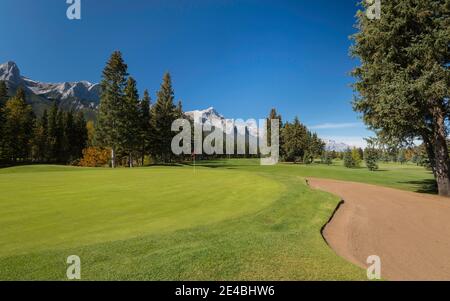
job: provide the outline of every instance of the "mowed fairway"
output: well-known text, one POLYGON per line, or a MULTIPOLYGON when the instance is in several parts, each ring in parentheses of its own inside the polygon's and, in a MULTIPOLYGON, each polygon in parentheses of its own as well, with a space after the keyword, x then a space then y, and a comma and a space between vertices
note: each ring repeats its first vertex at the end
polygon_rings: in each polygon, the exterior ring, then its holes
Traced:
MULTIPOLYGON (((155 167, 128 169, 87 169, 53 166, 18 167, 0 170, 0 279, 7 280, 37 279, 42 280, 66 280, 67 256, 75 254, 82 259, 82 280, 306 280, 365 279, 365 271, 337 256, 324 242, 320 230, 328 220, 339 201, 338 197, 311 189, 305 184, 304 177, 317 172, 334 177, 348 177, 347 171, 339 167, 284 165, 261 167, 256 160, 211 161, 195 168, 188 166, 155 167)), ((387 179, 404 189, 414 190, 418 183, 429 181, 428 172, 411 166, 414 175, 404 181, 395 168, 375 173, 356 171, 368 178, 387 179)))

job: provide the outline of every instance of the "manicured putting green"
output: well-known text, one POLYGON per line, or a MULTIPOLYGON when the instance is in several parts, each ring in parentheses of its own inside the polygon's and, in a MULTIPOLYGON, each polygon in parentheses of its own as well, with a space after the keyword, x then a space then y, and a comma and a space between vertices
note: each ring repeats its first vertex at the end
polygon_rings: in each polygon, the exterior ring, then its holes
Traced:
POLYGON ((270 205, 279 195, 283 188, 280 183, 253 173, 222 170, 175 167, 170 168, 160 167, 133 169, 86 169, 52 166, 34 166, 0 170, 0 253, 0 257, 23 254, 47 250, 62 249, 110 241, 122 240, 145 235, 156 234, 213 223, 253 213, 270 205))

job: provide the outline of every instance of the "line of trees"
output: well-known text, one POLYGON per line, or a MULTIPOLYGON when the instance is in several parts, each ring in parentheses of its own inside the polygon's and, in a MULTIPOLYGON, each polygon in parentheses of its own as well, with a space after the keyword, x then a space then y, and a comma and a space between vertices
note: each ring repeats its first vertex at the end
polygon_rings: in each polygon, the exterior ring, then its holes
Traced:
MULTIPOLYGON (((190 159, 191 156, 175 156, 171 150, 171 143, 175 133, 170 130, 173 121, 184 116, 181 101, 175 105, 171 76, 168 72, 164 76, 154 104, 152 104, 149 92, 146 89, 141 100, 138 92, 136 80, 128 74, 128 67, 124 61, 121 52, 117 51, 111 55, 102 73, 101 94, 96 123, 86 122, 81 111, 76 113, 59 110, 56 102, 39 117, 35 116, 30 105, 26 101, 25 91, 19 87, 14 97, 8 98, 8 90, 4 82, 0 83, 0 128, 1 132, 0 157, 4 163, 13 164, 31 162, 74 164, 85 166, 126 166, 145 165, 145 158, 151 158, 152 162, 165 163, 190 159)), ((280 119, 280 150, 281 160, 288 162, 312 163, 314 159, 320 157, 324 149, 324 144, 315 133, 310 132, 296 117, 293 122, 283 123, 279 114, 273 108, 267 119, 280 119)), ((232 157, 246 157, 259 156, 249 154, 249 145, 246 146, 246 155, 236 155, 232 157)), ((198 159, 221 157, 221 155, 203 156, 198 159)), ((247 145, 249 133, 247 128, 246 136, 247 145)), ((268 140, 271 135, 269 126, 268 140)))
POLYGON ((143 165, 145 156, 152 156, 156 161, 164 163, 172 162, 175 158, 171 150, 171 141, 175 134, 171 130, 172 121, 182 117, 182 104, 174 105, 174 94, 170 73, 165 73, 160 89, 157 94, 157 99, 154 105, 151 105, 151 99, 147 89, 144 93, 144 97, 140 100, 135 79, 128 74, 128 68, 123 59, 121 52, 116 51, 111 56, 104 69, 101 84, 102 91, 95 134, 95 143, 98 147, 110 149, 111 167, 115 167, 126 158, 126 163, 130 168, 137 164, 143 165))
MULTIPOLYGON (((272 109, 267 119, 269 120, 274 119, 278 119, 280 123, 280 155, 282 161, 289 162, 309 164, 313 162, 315 158, 320 158, 324 151, 325 147, 325 143, 319 138, 317 134, 310 131, 308 129, 305 125, 301 123, 298 117, 295 117, 294 121, 283 123, 281 115, 277 113, 276 109, 272 109)), ((268 126, 268 137, 270 142, 270 126, 268 126)))
POLYGON ((59 109, 55 102, 49 113, 46 110, 40 118, 36 118, 31 106, 26 101, 26 93, 20 86, 16 91, 15 95, 11 97, 8 96, 8 88, 5 82, 1 81, 0 84, 0 161, 2 165, 7 165, 32 162, 35 163, 61 163, 66 164, 78 160, 82 155, 82 150, 87 146, 87 133, 86 122, 82 113, 64 112, 59 109))

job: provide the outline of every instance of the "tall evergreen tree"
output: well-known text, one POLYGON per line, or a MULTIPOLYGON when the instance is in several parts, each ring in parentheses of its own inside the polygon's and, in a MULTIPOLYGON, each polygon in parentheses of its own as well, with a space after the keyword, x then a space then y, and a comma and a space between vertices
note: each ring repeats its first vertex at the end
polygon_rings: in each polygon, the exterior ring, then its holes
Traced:
POLYGON ((56 124, 57 124, 56 129, 57 129, 56 134, 56 161, 59 163, 66 163, 67 157, 66 159, 67 140, 65 136, 64 129, 64 112, 60 110, 59 109, 57 113, 56 124))
POLYGON ((8 89, 6 84, 5 81, 0 81, 0 109, 5 104, 8 98, 8 89))
POLYGON ((169 73, 166 73, 163 78, 163 82, 157 96, 157 100, 155 104, 152 108, 152 122, 153 132, 152 147, 153 151, 159 158, 163 162, 168 162, 172 157, 171 146, 171 142, 174 135, 171 129, 172 122, 177 119, 176 108, 174 104, 174 92, 172 86, 171 77, 169 73))
POLYGON ((50 109, 48 117, 48 121, 47 132, 48 130, 47 139, 48 139, 47 144, 47 153, 46 157, 47 161, 56 162, 57 160, 59 149, 58 142, 58 138, 60 130, 59 131, 57 119, 58 113, 58 106, 55 101, 50 109))
POLYGON ((31 106, 26 104, 26 97, 23 89, 19 88, 14 97, 7 101, 4 110, 4 119, 5 117, 3 136, 4 134, 3 150, 7 158, 12 162, 17 162, 18 159, 26 160, 30 158, 31 152, 31 141, 34 124, 34 114, 31 106))
POLYGON ((47 110, 44 110, 43 114, 40 119, 36 121, 36 124, 33 136, 33 158, 39 162, 43 162, 47 160, 48 154, 47 150, 48 148, 48 115, 47 110))
POLYGON ((176 119, 182 118, 183 116, 183 111, 182 102, 180 99, 180 102, 179 100, 175 109, 175 115, 176 119))
POLYGON ((0 81, 0 161, 3 157, 3 150, 2 152, 4 139, 3 130, 5 120, 4 119, 4 114, 3 109, 8 97, 8 90, 5 82, 4 81, 0 81))
POLYGON ((129 160, 129 167, 133 167, 133 158, 132 156, 135 151, 139 150, 140 127, 139 110, 139 96, 136 81, 130 76, 127 81, 126 86, 124 90, 124 100, 123 107, 122 111, 123 117, 127 117, 124 119, 123 126, 119 130, 121 140, 121 144, 126 154, 128 154, 129 160))
POLYGON ((74 127, 75 127, 74 141, 71 141, 72 145, 73 145, 72 150, 72 156, 74 159, 78 159, 82 157, 83 151, 88 145, 88 129, 86 119, 85 120, 84 115, 82 112, 78 112, 75 117, 74 127))
POLYGON ((121 52, 115 51, 111 56, 103 72, 103 76, 101 84, 101 97, 98 116, 98 122, 96 130, 96 140, 101 146, 111 148, 111 164, 113 168, 116 166, 116 151, 122 147, 122 143, 123 141, 120 135, 121 130, 120 129, 126 126, 126 118, 123 114, 124 100, 124 90, 126 85, 128 73, 127 72, 127 66, 123 60, 121 52))
POLYGON ((344 151, 343 158, 344 166, 348 168, 353 168, 355 167, 355 163, 352 154, 352 150, 349 148, 348 148, 344 151))
POLYGON ((140 138, 141 164, 144 165, 145 155, 149 152, 150 148, 151 130, 151 114, 150 116, 151 99, 147 89, 146 91, 145 89, 143 98, 140 103, 139 109, 140 119, 139 117, 140 123, 140 138))
POLYGON ((283 135, 281 135, 281 131, 284 126, 282 122, 282 118, 280 114, 278 114, 275 108, 272 108, 267 119, 267 137, 268 145, 270 145, 272 136, 271 133, 271 120, 275 120, 278 119, 279 121, 279 127, 280 131, 279 136, 280 155, 281 157, 285 157, 283 145, 283 135))
POLYGON ((300 162, 303 160, 305 153, 307 149, 307 138, 308 133, 307 128, 300 122, 297 116, 293 123, 287 122, 284 127, 282 133, 284 143, 283 143, 282 147, 285 161, 292 162, 300 162))
POLYGON ((374 171, 378 169, 378 163, 377 165, 378 157, 378 153, 376 149, 372 147, 367 147, 364 151, 364 160, 368 169, 371 171, 374 171))
POLYGON ((64 114, 63 134, 62 153, 62 162, 66 163, 71 162, 76 159, 77 159, 75 154, 78 147, 75 144, 77 137, 76 126, 74 118, 74 115, 72 111, 69 111, 64 114))
POLYGON ((354 87, 358 94, 354 103, 354 109, 363 114, 365 123, 385 141, 402 145, 408 144, 419 138, 423 141, 437 182, 440 195, 450 196, 450 162, 447 142, 450 111, 449 93, 450 87, 450 32, 450 6, 448 0, 389 0, 382 3, 382 16, 380 20, 369 20, 363 12, 358 13, 357 33, 353 37, 352 53, 362 64, 353 71, 357 81, 354 87))

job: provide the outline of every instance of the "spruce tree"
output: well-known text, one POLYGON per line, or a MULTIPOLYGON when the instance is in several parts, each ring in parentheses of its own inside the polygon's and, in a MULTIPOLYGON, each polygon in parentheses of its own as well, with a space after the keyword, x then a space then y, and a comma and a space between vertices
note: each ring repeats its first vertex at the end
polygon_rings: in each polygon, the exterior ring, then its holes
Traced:
POLYGON ((130 76, 127 81, 126 86, 124 90, 124 100, 122 112, 124 118, 123 122, 122 127, 119 128, 120 143, 125 153, 128 154, 129 160, 129 167, 133 167, 133 153, 139 149, 140 139, 140 130, 139 107, 139 97, 137 88, 136 81, 130 76))
POLYGON ((149 152, 150 148, 151 130, 151 114, 150 116, 151 99, 147 89, 146 91, 145 89, 143 98, 140 103, 139 107, 140 133, 140 137, 141 165, 144 166, 145 155, 149 152))
POLYGON ((36 124, 33 136, 33 157, 39 162, 46 162, 48 155, 47 151, 48 133, 48 115, 47 110, 44 110, 43 114, 40 119, 36 121, 36 124))
MULTIPOLYGON (((364 122, 386 142, 405 145, 419 139, 423 141, 437 182, 440 195, 450 196, 450 160, 447 144, 450 104, 449 100, 450 80, 450 57, 449 53, 450 37, 450 6, 447 0, 391 0, 382 2, 382 15, 380 20, 371 20, 362 12, 358 13, 357 32, 353 37, 352 55, 359 59, 360 65, 352 72, 356 78, 355 89, 357 93, 353 108, 363 114, 364 122)), ((364 4, 366 8, 371 4, 364 4)))
POLYGON ((8 89, 6 83, 4 81, 0 81, 0 112, 1 114, 1 110, 4 106, 8 98, 8 89))
POLYGON ((77 135, 76 131, 76 127, 73 112, 71 111, 67 111, 64 116, 63 132, 62 155, 63 162, 66 163, 71 162, 76 159, 75 155, 77 146, 75 145, 76 135, 77 135))
POLYGON ((56 122, 57 124, 56 130, 57 128, 56 137, 56 161, 59 163, 66 163, 66 154, 67 142, 64 134, 64 112, 60 110, 58 110, 56 122))
POLYGON ((48 124, 47 129, 48 133, 47 138, 48 139, 47 144, 47 151, 46 149, 47 154, 46 156, 48 161, 54 162, 57 161, 58 151, 58 134, 59 132, 57 120, 58 112, 58 106, 55 101, 50 109, 50 111, 48 117, 48 124))
POLYGON ((180 102, 179 100, 175 109, 175 118, 178 119, 183 117, 183 109, 181 99, 180 102))
POLYGON ((352 150, 349 148, 347 148, 344 153, 343 156, 344 166, 348 168, 354 168, 355 166, 355 164, 352 155, 352 150))
POLYGON ((0 161, 3 157, 3 150, 2 152, 4 139, 3 136, 3 130, 5 119, 4 121, 4 116, 3 109, 8 97, 8 90, 5 82, 4 81, 0 81, 0 161))
POLYGON ((278 120, 279 122, 279 129, 280 131, 279 136, 280 156, 284 158, 283 147, 283 135, 281 135, 282 127, 283 129, 282 119, 281 115, 277 113, 276 109, 272 108, 267 119, 267 130, 266 128, 267 134, 267 145, 271 145, 271 137, 272 139, 271 130, 271 120, 278 120))
POLYGON ((31 106, 26 103, 26 97, 23 89, 19 88, 14 97, 7 101, 4 108, 4 119, 5 117, 3 136, 4 134, 3 150, 6 157, 12 162, 17 162, 18 159, 26 160, 31 157, 31 141, 34 128, 34 121, 35 117, 31 106))
POLYGON ((377 165, 378 157, 378 153, 376 149, 372 147, 367 147, 364 151, 364 160, 367 167, 370 171, 374 171, 378 169, 378 163, 377 165))
POLYGON ((353 148, 351 152, 352 159, 353 163, 353 167, 360 167, 360 166, 362 159, 360 152, 358 148, 353 148))
POLYGON ((123 113, 124 103, 124 91, 128 74, 127 71, 127 66, 123 60, 121 52, 115 51, 111 56, 103 72, 101 87, 101 98, 99 107, 98 120, 96 131, 96 140, 101 146, 111 148, 111 165, 114 169, 116 165, 116 151, 122 147, 123 138, 120 136, 121 130, 126 124, 126 117, 123 113))
POLYGON ((162 162, 166 163, 172 158, 171 143, 174 134, 171 130, 171 126, 174 120, 176 120, 176 108, 174 104, 174 92, 172 86, 171 77, 169 73, 166 73, 163 78, 163 82, 157 95, 157 100, 151 111, 152 119, 153 136, 151 142, 153 151, 162 162))
POLYGON ((88 131, 86 119, 85 120, 84 115, 82 112, 78 112, 75 117, 74 127, 75 127, 75 135, 74 141, 71 141, 72 145, 73 145, 72 149, 73 151, 72 155, 74 159, 78 159, 82 157, 82 153, 84 149, 88 146, 88 131))

